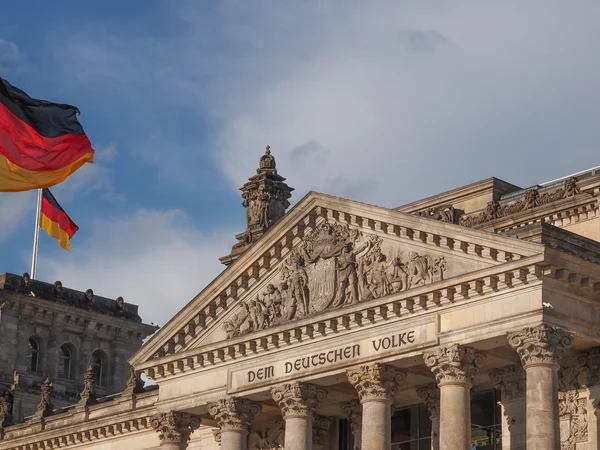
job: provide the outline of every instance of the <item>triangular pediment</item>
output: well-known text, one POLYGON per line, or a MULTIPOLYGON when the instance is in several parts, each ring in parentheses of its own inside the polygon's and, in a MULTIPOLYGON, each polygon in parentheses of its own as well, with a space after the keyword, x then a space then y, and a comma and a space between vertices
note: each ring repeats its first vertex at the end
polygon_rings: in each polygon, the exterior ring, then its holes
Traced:
MULTIPOLYGON (((290 211, 261 239, 251 247, 175 316, 132 357, 131 362, 136 368, 148 367, 158 360, 168 360, 171 354, 193 355, 203 349, 226 348, 229 342, 273 328, 294 328, 295 323, 315 321, 334 310, 351 309, 357 305, 438 283, 466 274, 542 253, 542 245, 488 233, 378 207, 311 192, 290 211)), ((224 350, 216 352, 225 359, 224 350)))

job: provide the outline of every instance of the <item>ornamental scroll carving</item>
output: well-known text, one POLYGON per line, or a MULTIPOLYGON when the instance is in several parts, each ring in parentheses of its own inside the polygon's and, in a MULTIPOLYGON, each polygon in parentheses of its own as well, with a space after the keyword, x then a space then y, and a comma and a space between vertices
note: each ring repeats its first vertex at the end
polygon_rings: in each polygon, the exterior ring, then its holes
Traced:
POLYGON ((350 423, 352 432, 362 432, 362 406, 359 400, 354 399, 348 402, 344 402, 340 404, 340 408, 344 416, 347 417, 350 423))
POLYGON ((429 218, 434 220, 438 220, 447 223, 458 223, 458 217, 462 211, 457 210, 451 205, 444 205, 436 207, 430 208, 414 213, 414 215, 421 217, 429 218))
POLYGON ((191 433, 200 427, 200 418, 191 414, 175 411, 165 413, 160 413, 150 418, 150 424, 159 434, 159 438, 161 442, 185 443, 189 441, 191 433))
POLYGON ((226 430, 234 430, 245 431, 249 428, 251 421, 261 412, 261 405, 246 399, 238 398, 221 399, 217 402, 209 405, 208 408, 209 413, 213 416, 219 425, 221 431, 226 430))
POLYGON ((561 450, 577 450, 583 444, 588 442, 587 399, 587 397, 583 391, 583 385, 585 381, 585 367, 581 365, 582 360, 578 359, 578 364, 571 366, 561 368, 558 373, 559 389, 558 395, 559 405, 560 432, 561 450))
POLYGON ((400 384, 405 381, 406 377, 405 373, 397 371, 394 367, 388 365, 376 363, 376 364, 362 366, 355 370, 349 370, 347 373, 348 381, 354 386, 357 391, 360 402, 376 400, 387 400, 391 401, 400 384))
POLYGON ((535 327, 525 327, 522 332, 510 333, 508 336, 508 343, 516 350, 520 357, 524 368, 532 364, 550 364, 558 366, 560 360, 564 354, 565 349, 571 346, 573 338, 571 334, 559 328, 542 324, 535 327))
POLYGON ((526 381, 525 372, 522 367, 515 365, 511 365, 490 371, 489 375, 497 388, 500 389, 502 402, 509 401, 519 398, 524 398, 526 393, 526 381))
POLYGON ((284 448, 285 425, 285 421, 280 419, 268 423, 270 424, 261 431, 252 431, 248 437, 248 450, 280 450, 284 448))
POLYGON ((485 211, 475 215, 464 215, 460 217, 459 224, 464 226, 471 227, 493 220, 504 217, 539 206, 554 202, 562 199, 572 197, 580 193, 580 190, 577 184, 578 181, 576 177, 571 177, 564 181, 563 187, 557 189, 552 192, 545 192, 541 194, 538 189, 531 189, 526 191, 523 198, 510 203, 501 203, 494 201, 488 203, 485 211))
POLYGON ((434 351, 424 354, 424 359, 425 363, 435 376, 438 386, 455 383, 462 383, 471 384, 477 372, 482 365, 485 359, 484 354, 470 347, 465 347, 458 344, 454 344, 446 347, 440 347, 434 351))
POLYGON ((312 384, 297 382, 293 382, 271 388, 272 397, 281 409, 283 418, 291 416, 312 416, 316 407, 327 398, 327 391, 324 389, 312 384))
POLYGON ((223 328, 229 338, 270 327, 282 323, 319 313, 323 311, 382 297, 444 279, 447 264, 444 257, 435 258, 412 251, 404 258, 401 249, 390 249, 386 252, 382 247, 383 240, 375 234, 365 234, 344 224, 324 222, 302 240, 284 261, 279 270, 280 282, 267 285, 264 291, 242 303, 238 312, 224 323, 223 328))
POLYGON ((419 398, 424 402, 428 409, 430 420, 434 421, 440 418, 440 392, 438 387, 434 384, 430 385, 417 387, 416 391, 419 398))

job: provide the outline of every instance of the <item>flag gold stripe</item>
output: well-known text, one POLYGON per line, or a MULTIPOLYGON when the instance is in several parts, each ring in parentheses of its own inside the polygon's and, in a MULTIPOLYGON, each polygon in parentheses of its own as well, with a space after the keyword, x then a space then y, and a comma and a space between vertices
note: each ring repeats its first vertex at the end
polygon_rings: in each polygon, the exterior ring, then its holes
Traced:
POLYGON ((16 165, 10 161, 4 156, 0 154, 0 192, 16 192, 51 187, 63 181, 84 164, 93 162, 94 152, 88 152, 80 158, 64 168, 48 171, 34 171, 25 169, 16 165))
POLYGON ((40 227, 49 234, 48 235, 58 240, 58 244, 67 251, 71 252, 69 237, 66 231, 62 230, 57 222, 52 221, 51 219, 46 216, 42 214, 41 217, 40 227))

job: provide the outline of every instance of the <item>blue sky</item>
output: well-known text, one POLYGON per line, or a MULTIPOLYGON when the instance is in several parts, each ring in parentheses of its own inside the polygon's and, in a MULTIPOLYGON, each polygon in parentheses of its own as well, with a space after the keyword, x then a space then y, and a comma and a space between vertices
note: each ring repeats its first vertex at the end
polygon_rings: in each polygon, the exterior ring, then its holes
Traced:
MULTIPOLYGON (((600 165, 600 58, 596 43, 600 41, 600 2, 494 2, 312 1, 153 1, 53 2, 41 1, 15 2, 0 17, 0 75, 35 97, 73 104, 81 109, 80 119, 97 152, 96 160, 52 191, 80 228, 68 254, 46 235, 41 236, 38 278, 83 290, 91 287, 96 293, 140 304, 143 319, 162 324, 223 269, 216 258, 228 253, 245 220, 238 188, 253 174, 266 144, 271 145, 280 172, 296 190, 293 201, 313 190, 392 207, 491 176, 527 186, 600 165)), ((22 273, 29 270, 34 218, 35 193, 0 194, 0 272, 22 273)))

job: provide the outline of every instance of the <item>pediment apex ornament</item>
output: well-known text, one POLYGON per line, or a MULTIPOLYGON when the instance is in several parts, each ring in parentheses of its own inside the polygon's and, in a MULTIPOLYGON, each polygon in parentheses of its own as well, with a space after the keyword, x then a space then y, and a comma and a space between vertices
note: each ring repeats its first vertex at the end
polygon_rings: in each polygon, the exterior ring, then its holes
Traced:
POLYGON ((246 399, 240 398, 225 398, 208 405, 208 412, 212 415, 219 425, 221 431, 228 430, 232 430, 247 431, 252 421, 261 411, 261 405, 246 399))
POLYGON ((161 442, 185 443, 189 441, 191 433, 195 430, 199 428, 201 422, 200 418, 192 414, 174 411, 163 413, 158 413, 150 418, 150 424, 159 434, 159 438, 161 442))
POLYGON ((559 328, 544 324, 533 327, 525 327, 522 331, 508 334, 508 343, 516 350, 520 357, 524 368, 532 365, 541 364, 550 364, 559 367, 559 363, 564 354, 565 350, 571 346, 573 341, 573 335, 559 328))
POLYGON ((447 262, 443 256, 437 258, 398 246, 383 248, 384 240, 376 234, 368 234, 340 223, 325 221, 319 224, 296 245, 278 268, 279 282, 275 281, 267 285, 263 291, 243 301, 236 313, 222 324, 227 337, 231 338, 330 310, 382 297, 442 280, 447 269, 447 262))
POLYGON ((271 388, 272 399, 278 404, 282 412, 283 418, 298 416, 306 416, 313 417, 314 411, 322 401, 326 400, 327 394, 326 390, 313 384, 298 382, 293 382, 271 388))
POLYGON ((485 360, 485 355, 471 347, 467 347, 457 344, 440 347, 433 351, 424 354, 424 360, 426 365, 430 368, 436 379, 438 386, 442 386, 446 384, 466 384, 471 385, 475 376, 485 360))
POLYGON ((489 372, 489 376, 499 390, 500 389, 502 401, 508 401, 525 397, 526 391, 526 383, 525 370, 520 366, 514 365, 510 365, 499 369, 494 369, 489 372))
POLYGON ((350 383, 354 386, 357 391, 360 402, 379 400, 391 402, 398 388, 406 379, 406 373, 398 371, 392 366, 384 364, 376 363, 374 364, 361 366, 357 369, 347 371, 347 376, 350 383))

